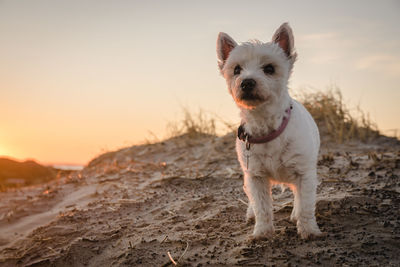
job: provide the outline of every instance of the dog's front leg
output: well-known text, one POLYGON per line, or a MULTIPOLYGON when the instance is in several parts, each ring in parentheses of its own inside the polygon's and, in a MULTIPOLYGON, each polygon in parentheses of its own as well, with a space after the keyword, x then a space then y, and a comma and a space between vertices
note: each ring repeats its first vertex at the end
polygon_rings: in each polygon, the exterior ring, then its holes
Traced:
POLYGON ((271 186, 270 181, 266 177, 256 176, 246 171, 244 179, 244 188, 245 192, 249 199, 249 208, 248 212, 252 210, 255 216, 255 225, 253 235, 253 239, 260 239, 272 236, 274 232, 273 219, 272 205, 271 190, 271 186))

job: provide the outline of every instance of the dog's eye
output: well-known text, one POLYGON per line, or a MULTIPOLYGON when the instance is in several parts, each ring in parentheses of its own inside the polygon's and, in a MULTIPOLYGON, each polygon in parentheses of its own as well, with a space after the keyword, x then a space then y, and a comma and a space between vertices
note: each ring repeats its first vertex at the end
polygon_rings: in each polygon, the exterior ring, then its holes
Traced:
POLYGON ((271 75, 275 73, 275 69, 273 65, 271 64, 267 64, 269 65, 265 65, 263 68, 264 73, 268 75, 271 75))
POLYGON ((241 65, 237 65, 234 69, 234 75, 236 75, 240 74, 240 73, 242 69, 240 66, 241 65))

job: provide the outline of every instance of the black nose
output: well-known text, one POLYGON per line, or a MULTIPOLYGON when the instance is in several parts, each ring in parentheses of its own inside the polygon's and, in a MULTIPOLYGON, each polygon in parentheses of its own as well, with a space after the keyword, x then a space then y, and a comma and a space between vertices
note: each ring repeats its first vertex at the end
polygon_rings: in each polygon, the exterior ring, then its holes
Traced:
POLYGON ((244 79, 241 83, 241 87, 242 91, 243 91, 247 93, 251 92, 254 88, 256 84, 256 81, 252 79, 244 79))

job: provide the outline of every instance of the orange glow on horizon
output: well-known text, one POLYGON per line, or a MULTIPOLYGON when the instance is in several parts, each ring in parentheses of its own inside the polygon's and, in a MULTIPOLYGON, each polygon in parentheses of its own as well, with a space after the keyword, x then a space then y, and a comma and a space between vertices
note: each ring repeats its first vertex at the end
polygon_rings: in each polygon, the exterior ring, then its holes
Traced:
POLYGON ((64 141, 60 141, 58 145, 53 145, 52 143, 40 142, 41 149, 31 145, 30 143, 23 146, 17 147, 14 151, 9 149, 2 145, 0 148, 0 157, 8 158, 12 160, 24 162, 22 161, 32 160, 43 165, 86 165, 89 161, 103 153, 110 151, 116 150, 123 147, 123 145, 115 145, 114 147, 110 147, 94 149, 93 150, 88 146, 77 147, 76 144, 64 141))
POLYGON ((4 144, 0 144, 0 157, 15 158, 13 155, 15 154, 7 148, 4 144))
POLYGON ((0 145, 0 156, 11 156, 11 153, 10 153, 2 147, 0 145))

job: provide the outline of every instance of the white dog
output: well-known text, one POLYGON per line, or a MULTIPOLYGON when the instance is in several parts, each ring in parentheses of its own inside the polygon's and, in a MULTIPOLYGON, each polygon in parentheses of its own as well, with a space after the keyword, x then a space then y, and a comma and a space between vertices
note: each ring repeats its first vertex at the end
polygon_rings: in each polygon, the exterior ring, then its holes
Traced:
POLYGON ((288 185, 294 193, 294 206, 290 219, 297 222, 298 233, 304 238, 321 235, 315 216, 316 189, 318 184, 316 168, 320 142, 318 129, 312 117, 302 105, 289 96, 287 84, 297 55, 294 49, 294 40, 291 28, 286 22, 273 35, 272 42, 264 43, 257 41, 246 42, 239 45, 228 35, 224 33, 219 34, 217 42, 217 52, 219 68, 227 83, 229 91, 241 112, 242 123, 238 130, 238 138, 236 142, 236 148, 239 160, 244 173, 244 190, 249 199, 247 214, 248 221, 255 217, 255 223, 253 238, 258 239, 271 236, 274 231, 271 192, 271 184, 280 183, 288 185))

